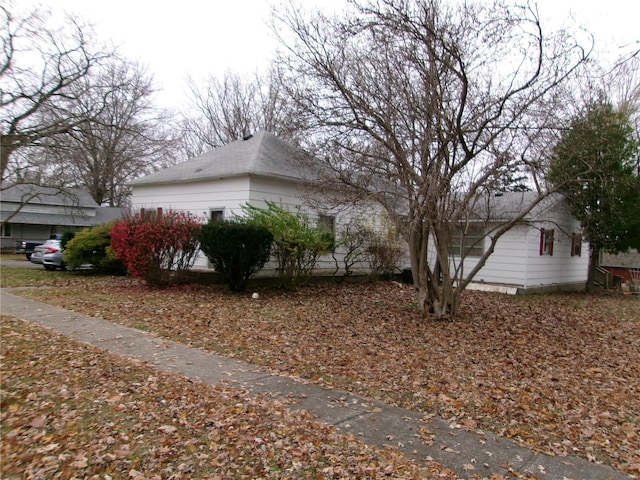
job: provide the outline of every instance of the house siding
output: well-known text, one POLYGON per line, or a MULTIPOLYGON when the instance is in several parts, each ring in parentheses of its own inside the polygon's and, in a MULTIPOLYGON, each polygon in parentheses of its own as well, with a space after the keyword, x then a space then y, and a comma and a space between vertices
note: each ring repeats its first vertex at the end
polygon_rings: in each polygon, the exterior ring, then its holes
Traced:
POLYGON ((225 208, 225 218, 230 218, 233 214, 241 211, 241 207, 249 196, 250 179, 246 176, 214 180, 209 180, 196 182, 153 185, 135 185, 132 196, 132 207, 135 212, 142 208, 155 209, 159 207, 169 210, 188 212, 203 219, 208 219, 210 209, 225 208))
POLYGON ((578 284, 585 284, 589 258, 588 242, 582 242, 582 252, 580 256, 571 256, 571 233, 580 231, 579 223, 566 222, 558 223, 537 225, 538 228, 532 228, 528 233, 529 240, 527 244, 528 268, 527 283, 522 286, 526 289, 534 289, 544 287, 578 284), (548 229, 553 228, 555 233, 554 240, 553 255, 540 255, 540 228, 548 229))
POLYGON ((3 250, 14 249, 16 242, 25 240, 32 241, 45 241, 52 233, 62 233, 69 230, 74 231, 90 226, 96 223, 98 205, 91 200, 91 205, 65 205, 64 201, 52 194, 43 195, 42 198, 25 203, 6 200, 4 196, 0 202, 0 212, 3 223, 5 219, 9 225, 9 235, 0 237, 0 246, 3 250), (48 200, 52 203, 42 203, 48 200))
POLYGON ((57 226, 16 223, 10 223, 10 235, 2 238, 1 248, 4 250, 13 250, 17 242, 25 240, 38 241, 45 241, 52 233, 61 233, 57 226))
MULTIPOLYGON (((300 189, 297 184, 293 182, 254 176, 250 181, 250 190, 247 197, 250 204, 255 207, 266 208, 266 202, 272 202, 285 208, 290 210, 294 210, 303 203, 301 199, 300 189)), ((307 209, 308 214, 314 214, 307 209)))
MULTIPOLYGON (((514 228, 504 234, 498 241, 496 245, 495 252, 490 256, 485 265, 475 277, 473 282, 505 284, 506 285, 522 285, 527 271, 527 256, 523 254, 523 245, 526 240, 526 226, 516 225, 514 228)), ((465 259, 464 274, 470 272, 476 265, 478 260, 477 257, 468 257, 465 259)), ((485 238, 485 249, 488 248, 489 238, 485 238)))
MULTIPOLYGON (((134 211, 138 211, 142 208, 155 210, 160 207, 166 210, 184 211, 201 218, 204 222, 208 221, 210 210, 224 210, 224 219, 230 219, 237 215, 243 215, 242 207, 248 203, 259 208, 265 208, 268 202, 273 202, 295 213, 298 208, 315 222, 320 214, 335 216, 336 236, 345 224, 356 218, 363 219, 374 229, 381 229, 382 221, 381 207, 373 205, 359 209, 332 209, 312 208, 304 202, 299 186, 295 181, 251 175, 246 176, 186 183, 136 185, 133 190, 132 205, 134 211)), ((331 254, 320 256, 314 272, 318 274, 333 274, 336 270, 336 261, 331 254)), ((273 259, 255 276, 260 277, 275 276, 277 265, 273 259)), ((195 269, 208 269, 212 267, 204 254, 200 253, 194 265, 195 269)), ((338 248, 334 254, 340 267, 343 265, 344 250, 338 248)), ((368 270, 368 265, 356 264, 351 269, 356 272, 364 272, 368 270)), ((344 273, 342 267, 338 274, 344 273)))
MULTIPOLYGON (((545 222, 524 222, 515 226, 499 239, 494 252, 487 260, 485 265, 471 281, 477 284, 493 284, 517 287, 522 290, 527 290, 568 285, 584 285, 588 264, 588 242, 582 241, 582 256, 571 256, 571 234, 580 232, 580 223, 559 212, 548 213, 549 220, 545 222), (542 228, 554 230, 554 244, 553 255, 540 255, 540 234, 542 228)), ((466 276, 477 264, 478 257, 469 256, 465 260, 462 276, 466 276)), ((458 266, 459 257, 453 257, 451 266, 458 266)), ((489 238, 485 238, 485 249, 488 248, 489 238)))
MULTIPOLYGON (((143 208, 155 210, 159 208, 190 213, 204 222, 208 221, 211 210, 224 210, 224 219, 230 219, 235 214, 241 214, 241 207, 249 196, 250 184, 248 175, 230 178, 182 183, 150 185, 135 185, 132 196, 132 208, 135 213, 143 208)), ((194 265, 196 269, 210 269, 209 261, 204 254, 199 253, 194 265)))
MULTIPOLYGON (((563 225, 559 225, 560 217, 553 223, 518 224, 498 240, 494 254, 490 256, 485 265, 472 281, 479 283, 487 283, 516 286, 524 290, 531 289, 584 283, 588 266, 588 242, 582 242, 582 256, 571 256, 571 233, 580 231, 578 223, 565 221, 563 225), (553 255, 540 255, 540 228, 555 229, 553 255)), ((474 257, 469 257, 466 262, 465 271, 467 272, 475 266, 474 257)))

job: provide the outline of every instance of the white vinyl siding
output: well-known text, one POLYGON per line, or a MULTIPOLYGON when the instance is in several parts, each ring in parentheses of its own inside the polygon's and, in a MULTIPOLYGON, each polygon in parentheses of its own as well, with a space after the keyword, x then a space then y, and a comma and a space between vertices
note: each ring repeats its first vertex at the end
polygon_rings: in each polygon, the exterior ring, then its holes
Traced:
MULTIPOLYGON (((565 217, 559 216, 553 218, 553 222, 545 223, 522 223, 515 226, 498 240, 495 251, 488 259, 484 266, 473 279, 472 283, 479 283, 512 286, 525 289, 571 284, 585 283, 588 264, 588 255, 571 256, 571 234, 561 233, 579 230, 579 222, 565 217), (540 255, 540 232, 542 228, 550 228, 555 227, 553 255, 540 255)), ((465 258, 461 276, 465 277, 477 265, 478 257, 470 256, 465 258)), ((452 267, 459 267, 460 258, 453 256, 452 267)), ((432 241, 430 255, 431 261, 436 260, 432 241)), ((485 247, 491 239, 485 238, 485 247)), ((583 240, 582 249, 588 248, 583 240)))
MULTIPOLYGON (((385 228, 381 207, 377 205, 368 205, 355 209, 333 211, 329 208, 323 209, 321 202, 314 202, 314 209, 306 204, 296 183, 278 178, 250 175, 222 179, 160 185, 143 184, 134 186, 132 202, 134 212, 143 208, 187 211, 207 221, 212 210, 223 210, 226 220, 242 214, 242 206, 249 203, 257 207, 264 207, 269 200, 294 212, 299 205, 314 223, 322 215, 335 217, 336 236, 340 235, 341 227, 354 218, 360 219, 372 228, 377 229, 385 228)), ((485 265, 475 277, 472 282, 513 286, 525 289, 560 285, 585 283, 589 256, 584 253, 589 245, 582 241, 582 256, 572 255, 572 233, 580 231, 580 224, 566 213, 560 204, 541 212, 544 217, 517 225, 498 240, 494 254, 490 256, 485 265), (542 229, 554 229, 554 240, 553 255, 540 255, 540 233, 542 229)), ((329 254, 320 258, 316 270, 316 274, 334 274, 336 266, 334 260, 329 254)), ((468 275, 480 257, 468 256, 463 267, 463 275, 468 275)), ((271 261, 258 276, 269 276, 274 274, 275 265, 271 261)), ((207 258, 200 254, 194 268, 208 268, 207 258)), ((367 265, 354 266, 355 271, 365 271, 367 265)), ((344 253, 338 249, 335 253, 340 265, 341 257, 344 253)), ((485 238, 483 249, 487 248, 491 239, 485 238)), ((459 257, 452 256, 453 264, 459 261, 459 257)), ((408 254, 403 266, 409 266, 408 254)))
MULTIPOLYGON (((171 184, 149 185, 136 185, 133 190, 132 201, 132 208, 135 213, 142 208, 154 210, 160 206, 166 211, 170 210, 188 212, 206 222, 210 219, 211 211, 224 210, 225 219, 231 219, 234 214, 242 214, 241 208, 246 202, 249 197, 249 178, 245 176, 224 179, 171 184)), ((206 269, 210 266, 208 260, 201 252, 195 262, 194 268, 206 269)))

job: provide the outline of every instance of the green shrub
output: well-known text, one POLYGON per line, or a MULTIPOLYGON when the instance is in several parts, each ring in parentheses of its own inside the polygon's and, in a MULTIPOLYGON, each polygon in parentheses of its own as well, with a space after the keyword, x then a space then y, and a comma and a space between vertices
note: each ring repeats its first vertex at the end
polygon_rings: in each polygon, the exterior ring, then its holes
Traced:
POLYGON ((120 260, 116 258, 110 248, 111 240, 111 230, 114 223, 110 223, 79 231, 66 245, 64 252, 64 259, 65 263, 69 268, 74 269, 86 264, 91 264, 94 268, 102 273, 118 275, 126 274, 126 268, 120 260))
POLYGON ((245 290, 248 279, 255 273, 262 269, 269 258, 273 236, 265 227, 237 222, 217 221, 203 225, 200 238, 201 249, 212 263, 217 271, 223 274, 231 290, 237 292, 245 290))
POLYGON ((267 202, 267 208, 260 208, 249 205, 243 207, 248 223, 260 226, 271 232, 273 236, 272 252, 278 264, 278 271, 281 277, 291 284, 295 283, 299 280, 311 275, 319 256, 330 251, 333 244, 333 237, 327 234, 326 230, 313 225, 309 217, 299 210, 295 213, 290 212, 272 202, 267 202))
POLYGON ((68 242, 73 239, 76 234, 76 232, 67 230, 67 231, 63 232, 61 239, 61 249, 65 249, 68 242))

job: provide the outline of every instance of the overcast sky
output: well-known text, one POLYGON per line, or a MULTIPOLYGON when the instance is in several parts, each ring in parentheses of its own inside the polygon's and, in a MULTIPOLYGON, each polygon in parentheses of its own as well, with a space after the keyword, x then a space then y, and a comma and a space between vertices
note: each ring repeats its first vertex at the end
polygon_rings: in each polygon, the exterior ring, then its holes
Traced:
MULTIPOLYGON (((41 4, 56 12, 66 11, 73 12, 94 25, 100 40, 112 39, 121 53, 148 66, 161 92, 158 99, 163 106, 180 107, 186 100, 186 78, 189 74, 197 80, 210 74, 220 75, 228 70, 250 74, 266 66, 276 46, 276 42, 267 24, 271 3, 280 3, 286 0, 181 0, 170 2, 147 0, 19 0, 21 8, 33 4, 41 4)), ((619 56, 621 46, 629 51, 633 42, 640 49, 640 0, 538 0, 541 18, 552 20, 554 26, 576 22, 595 34, 600 48, 607 51, 612 58, 619 56)), ((325 9, 339 9, 345 0, 305 0, 305 5, 317 5, 325 9)))

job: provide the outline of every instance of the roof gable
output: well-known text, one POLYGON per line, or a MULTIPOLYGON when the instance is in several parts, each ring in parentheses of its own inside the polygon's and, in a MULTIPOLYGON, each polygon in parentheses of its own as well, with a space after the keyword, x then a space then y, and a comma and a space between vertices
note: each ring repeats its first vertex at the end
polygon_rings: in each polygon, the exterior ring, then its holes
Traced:
POLYGON ((256 175, 294 180, 300 180, 301 178, 293 160, 302 155, 302 153, 267 131, 260 131, 254 135, 240 139, 178 164, 135 180, 130 184, 135 185, 187 182, 198 180, 217 179, 243 175, 256 175))

